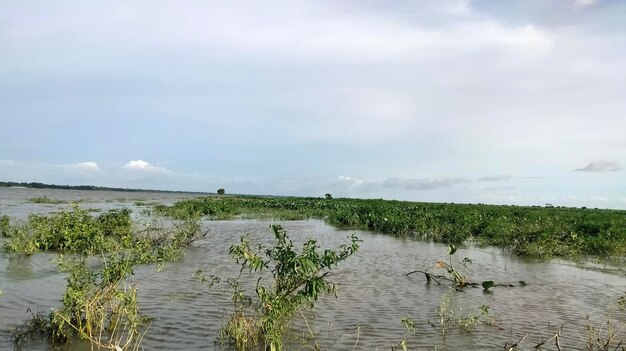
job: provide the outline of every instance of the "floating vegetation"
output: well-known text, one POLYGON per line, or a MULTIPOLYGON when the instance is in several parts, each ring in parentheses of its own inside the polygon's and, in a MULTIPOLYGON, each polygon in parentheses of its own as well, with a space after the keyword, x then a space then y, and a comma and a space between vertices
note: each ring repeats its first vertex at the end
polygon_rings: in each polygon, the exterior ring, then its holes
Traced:
POLYGON ((41 197, 30 198, 28 201, 28 202, 41 204, 58 204, 67 203, 67 201, 59 200, 46 197, 48 196, 45 196, 41 197))
POLYGON ((320 198, 233 196, 223 197, 214 196, 181 201, 170 206, 160 205, 155 207, 155 212, 179 219, 202 217, 212 219, 249 218, 279 219, 283 220, 315 218, 324 219, 329 223, 336 226, 372 230, 395 235, 411 236, 440 242, 457 244, 466 241, 473 241, 479 244, 498 246, 513 254, 540 257, 595 255, 599 256, 626 255, 626 211, 568 208, 423 203, 399 201, 320 198))
POLYGON ((509 287, 520 286, 524 286, 528 285, 525 281, 521 280, 515 283, 503 283, 497 284, 490 280, 484 281, 481 283, 471 281, 466 277, 465 272, 469 264, 471 264, 472 260, 466 257, 462 260, 463 272, 458 271, 455 267, 452 257, 457 251, 456 246, 451 243, 448 247, 448 262, 442 261, 440 260, 436 262, 436 268, 446 270, 449 275, 436 275, 426 271, 420 270, 415 270, 406 274, 406 276, 416 273, 424 273, 428 284, 433 281, 440 285, 440 280, 446 280, 454 283, 455 288, 458 290, 468 287, 482 287, 484 291, 489 291, 490 288, 497 286, 504 286, 509 287))

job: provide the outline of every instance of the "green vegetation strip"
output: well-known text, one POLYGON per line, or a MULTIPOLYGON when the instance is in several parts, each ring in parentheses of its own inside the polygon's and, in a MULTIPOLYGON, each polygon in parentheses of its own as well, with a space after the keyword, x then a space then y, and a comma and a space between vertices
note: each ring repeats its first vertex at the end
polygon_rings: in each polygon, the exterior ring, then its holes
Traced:
POLYGON ((626 256, 626 211, 611 210, 482 205, 444 204, 378 200, 340 199, 325 198, 221 196, 217 197, 205 197, 177 202, 171 206, 158 205, 154 207, 157 213, 180 219, 204 217, 212 219, 251 218, 279 219, 283 220, 317 218, 336 226, 372 230, 395 235, 407 235, 447 243, 459 243, 470 240, 480 244, 497 246, 517 255, 540 257, 574 257, 582 255, 611 256, 626 256))

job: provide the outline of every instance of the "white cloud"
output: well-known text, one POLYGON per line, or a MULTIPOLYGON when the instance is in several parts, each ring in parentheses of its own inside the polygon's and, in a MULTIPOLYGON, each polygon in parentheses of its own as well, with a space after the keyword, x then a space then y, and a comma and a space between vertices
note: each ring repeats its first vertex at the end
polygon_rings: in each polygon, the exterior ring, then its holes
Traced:
POLYGON ((0 160, 0 165, 8 165, 6 166, 14 165, 18 164, 18 161, 12 160, 0 160))
POLYGON ((513 176, 504 174, 499 174, 501 175, 491 175, 478 178, 479 181, 506 181, 510 180, 514 178, 513 176))
POLYGON ((100 169, 97 163, 92 161, 88 162, 77 163, 69 166, 71 167, 82 170, 95 171, 99 171, 100 169))
POLYGON ((587 166, 577 169, 574 171, 591 172, 612 172, 622 170, 622 168, 617 162, 602 160, 591 161, 587 166))
POLYGON ((405 190, 431 190, 441 188, 449 188, 459 184, 470 182, 466 177, 447 177, 447 176, 427 178, 417 179, 389 178, 382 180, 366 180, 345 176, 339 176, 336 181, 325 181, 331 183, 340 188, 369 192, 381 191, 386 189, 405 190))
POLYGON ((129 169, 135 170, 156 171, 166 172, 170 173, 171 171, 164 167, 158 166, 154 166, 145 161, 141 160, 130 160, 125 166, 124 164, 124 168, 129 169))
POLYGON ((574 1, 575 5, 576 5, 580 7, 584 7, 592 5, 594 5, 599 1, 597 0, 576 0, 574 1))
POLYGON ((516 186, 511 185, 509 186, 497 186, 487 187, 483 187, 482 190, 487 191, 494 191, 511 190, 516 189, 516 186))
POLYGON ((460 184, 469 182, 468 178, 460 177, 434 177, 436 178, 418 179, 407 179, 389 178, 382 182, 382 186, 386 188, 391 188, 411 190, 430 190, 440 188, 448 188, 460 184))
POLYGON ((124 166, 125 168, 138 169, 151 169, 152 167, 149 163, 142 160, 131 160, 124 166))

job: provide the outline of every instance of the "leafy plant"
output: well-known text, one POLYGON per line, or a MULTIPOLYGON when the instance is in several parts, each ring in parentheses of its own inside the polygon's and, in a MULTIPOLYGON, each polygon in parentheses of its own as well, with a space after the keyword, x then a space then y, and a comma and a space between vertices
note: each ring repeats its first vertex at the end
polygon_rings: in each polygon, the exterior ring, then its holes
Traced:
POLYGON ((445 336, 448 329, 455 327, 464 332, 470 332, 480 325, 497 327, 501 329, 501 322, 499 317, 489 313, 489 306, 483 305, 478 308, 470 307, 466 307, 457 303, 455 298, 456 290, 451 290, 443 296, 440 304, 437 309, 438 319, 438 324, 430 322, 431 326, 438 330, 440 334, 445 336), (463 310, 467 310, 466 314, 463 310))
MULTIPOLYGON (((271 225, 275 239, 274 247, 265 249, 260 246, 254 246, 246 237, 242 237, 239 244, 230 247, 229 253, 241 266, 241 271, 258 272, 266 269, 271 273, 272 281, 264 284, 263 276, 257 280, 254 297, 246 295, 237 282, 228 281, 232 289, 231 300, 235 306, 235 313, 222 330, 223 337, 231 339, 239 350, 244 350, 250 345, 262 340, 267 350, 280 350, 284 348, 283 335, 295 313, 304 308, 311 308, 322 294, 337 294, 337 288, 335 284, 328 281, 327 276, 332 267, 357 252, 360 240, 355 235, 349 236, 350 244, 342 245, 336 251, 329 249, 320 252, 317 242, 311 239, 305 242, 300 252, 296 251, 285 230, 280 225, 271 225)), ((214 276, 204 277, 199 273, 201 280, 210 286, 223 280, 214 276)))
POLYGON ((10 225, 10 220, 9 216, 5 215, 0 216, 0 237, 4 238, 9 236, 11 226, 10 225))
MULTIPOLYGON (((443 261, 437 261, 436 267, 440 269, 446 269, 448 273, 452 276, 452 279, 458 288, 462 288, 470 284, 467 280, 465 276, 456 270, 453 263, 452 257, 457 250, 455 245, 451 244, 448 247, 449 262, 447 263, 443 261)), ((468 266, 466 265, 472 262, 469 258, 463 258, 463 266, 466 267, 468 266)))
MULTIPOLYGON (((468 265, 472 263, 472 260, 466 257, 462 261, 463 269, 463 273, 460 272, 455 268, 452 256, 456 253, 457 249, 455 245, 451 244, 448 247, 448 263, 440 260, 436 262, 436 269, 445 269, 450 276, 432 274, 426 271, 420 270, 415 270, 406 274, 407 276, 416 273, 423 273, 429 284, 432 279, 438 284, 440 279, 450 281, 454 283, 456 289, 462 289, 466 287, 477 287, 482 286, 485 292, 488 292, 490 288, 497 286, 502 286, 513 287, 517 285, 511 283, 497 284, 490 280, 484 281, 481 283, 473 282, 468 279, 465 274, 468 265)), ((527 285, 525 281, 520 281, 516 284, 523 286, 527 285)))
POLYGON ((41 313, 33 314, 33 318, 18 326, 12 333, 15 342, 20 342, 36 333, 47 335, 57 342, 66 342, 75 338, 86 339, 93 345, 101 349, 118 350, 138 349, 142 336, 142 328, 147 326, 148 319, 139 313, 136 287, 127 284, 126 280, 132 273, 133 259, 125 255, 115 254, 106 258, 99 272, 89 271, 84 257, 66 259, 61 255, 57 261, 61 270, 68 272, 67 285, 62 301, 62 307, 49 313, 47 317, 41 313))
POLYGON ((165 227, 155 221, 144 227, 139 236, 134 236, 128 211, 110 211, 95 218, 76 208, 72 213, 62 213, 55 217, 35 217, 35 233, 47 233, 35 240, 23 233, 33 227, 28 227, 24 231, 21 226, 13 228, 11 239, 17 239, 21 243, 61 242, 66 251, 77 250, 80 254, 67 259, 61 254, 58 260, 60 270, 68 273, 66 290, 62 299, 62 306, 48 315, 34 314, 32 318, 16 328, 13 334, 14 340, 18 343, 35 334, 45 335, 57 342, 68 342, 76 338, 88 340, 92 346, 101 349, 119 350, 138 349, 148 320, 138 311, 136 286, 127 284, 127 278, 133 274, 133 267, 138 264, 155 263, 159 269, 168 261, 180 259, 200 228, 198 221, 189 220, 165 227), (91 252, 103 252, 108 249, 117 249, 104 258, 99 271, 88 270, 87 260, 91 252), (85 241, 77 245, 75 238, 85 241))
POLYGON ((130 247, 132 231, 130 215, 130 210, 113 210, 103 213, 97 217, 93 217, 85 210, 75 206, 73 211, 63 211, 49 217, 41 215, 31 214, 26 223, 19 224, 14 228, 8 228, 8 239, 4 244, 4 251, 29 254, 39 251, 51 250, 89 255, 130 247))
POLYGON ((392 351, 399 350, 407 351, 408 350, 407 345, 409 340, 415 333, 415 327, 413 321, 409 318, 405 316, 401 319, 401 324, 406 328, 406 332, 405 335, 402 340, 398 345, 390 347, 392 351))

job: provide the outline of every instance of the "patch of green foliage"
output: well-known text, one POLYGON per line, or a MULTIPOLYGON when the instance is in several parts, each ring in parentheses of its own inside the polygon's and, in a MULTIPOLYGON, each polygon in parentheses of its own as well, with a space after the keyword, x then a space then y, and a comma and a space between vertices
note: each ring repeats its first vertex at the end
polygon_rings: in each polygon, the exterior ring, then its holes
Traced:
POLYGON ((130 254, 133 259, 133 264, 156 263, 159 270, 165 262, 179 260, 184 256, 185 250, 195 239, 195 235, 199 232, 201 225, 197 220, 187 220, 182 222, 176 223, 169 227, 165 226, 161 223, 147 223, 143 229, 141 235, 135 236, 130 244, 130 254))
POLYGON ((1 217, 0 215, 0 237, 4 238, 9 236, 11 226, 10 225, 10 217, 6 215, 2 215, 1 217))
POLYGON ((61 271, 68 273, 66 290, 62 299, 62 306, 47 315, 40 313, 16 328, 13 333, 14 342, 19 343, 36 334, 51 338, 55 342, 69 342, 76 338, 87 340, 97 349, 118 350, 139 349, 147 319, 139 313, 136 287, 127 284, 127 278, 134 274, 133 267, 138 264, 156 263, 159 270, 165 262, 180 259, 200 228, 198 221, 190 220, 167 226, 156 220, 144 224, 142 228, 133 228, 129 210, 108 211, 97 217, 91 217, 86 211, 76 208, 71 212, 62 212, 51 217, 31 216, 28 221, 20 226, 9 226, 10 234, 4 248, 14 252, 31 253, 40 250, 54 250, 73 254, 67 259, 61 254, 58 261, 61 271), (91 269, 86 260, 98 260, 92 255, 109 253, 97 270, 91 269))
POLYGON ((66 290, 62 299, 62 306, 46 315, 40 312, 11 332, 14 340, 18 345, 35 334, 39 334, 50 337, 53 342, 65 343, 77 338, 88 340, 94 348, 110 350, 138 350, 142 335, 142 329, 147 326, 149 319, 141 315, 137 303, 137 288, 127 284, 126 280, 133 272, 134 259, 133 255, 111 254, 104 260, 99 271, 89 270, 85 256, 67 259, 59 255, 58 263, 61 270, 68 273, 66 290))
POLYGON ((371 230, 395 235, 410 236, 447 243, 461 243, 470 239, 480 244, 497 246, 517 255, 541 257, 593 255, 601 256, 626 255, 626 211, 568 208, 423 203, 398 201, 348 199, 342 198, 329 200, 322 198, 273 197, 240 196, 236 197, 205 197, 177 202, 171 206, 155 206, 155 212, 179 219, 203 216, 210 219, 224 219, 244 217, 279 219, 283 220, 316 218, 323 219, 334 226, 371 230))
POLYGON ((13 226, 8 226, 2 233, 9 239, 4 242, 4 252, 12 252, 30 254, 40 251, 55 251, 90 255, 128 248, 132 246, 132 224, 130 216, 130 210, 111 210, 103 213, 96 217, 92 217, 87 211, 76 206, 72 211, 63 211, 48 217, 43 215, 31 214, 25 223, 18 223, 13 226))
MULTIPOLYGON (((266 350, 284 350, 283 337, 284 333, 295 314, 305 308, 312 308, 322 294, 337 294, 337 286, 326 279, 331 268, 358 251, 360 241, 355 235, 350 236, 349 244, 341 245, 337 251, 326 249, 322 251, 315 240, 310 239, 304 243, 302 248, 298 253, 282 226, 272 225, 276 244, 272 247, 266 249, 253 245, 246 237, 242 237, 239 244, 231 246, 229 253, 241 266, 241 270, 247 270, 252 273, 268 269, 273 279, 267 283, 262 276, 256 281, 255 296, 248 296, 236 280, 225 280, 232 290, 231 299, 235 307, 235 313, 222 330, 222 337, 232 341, 239 350, 244 350, 262 339, 266 350)), ((205 277, 199 270, 195 275, 209 286, 222 282, 222 278, 213 276, 205 277)))

